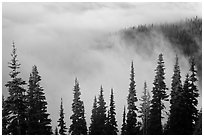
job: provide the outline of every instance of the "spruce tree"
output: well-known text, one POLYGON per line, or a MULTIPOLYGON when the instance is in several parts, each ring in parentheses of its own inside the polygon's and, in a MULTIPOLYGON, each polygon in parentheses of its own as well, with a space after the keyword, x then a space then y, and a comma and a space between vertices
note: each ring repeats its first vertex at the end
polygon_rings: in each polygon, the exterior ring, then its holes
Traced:
POLYGON ((135 104, 138 100, 136 96, 135 82, 134 77, 134 72, 133 61, 131 65, 130 83, 129 92, 127 101, 128 105, 127 110, 128 108, 127 116, 126 125, 127 123, 126 128, 126 134, 131 135, 138 134, 137 127, 137 113, 136 113, 138 110, 135 104))
POLYGON ((149 118, 150 110, 150 95, 148 91, 147 90, 147 85, 145 81, 144 84, 144 89, 143 94, 141 98, 142 103, 141 104, 140 111, 141 115, 140 116, 142 119, 142 133, 143 135, 147 135, 148 134, 147 131, 148 122, 149 118))
POLYGON ((184 105, 183 106, 183 113, 186 113, 182 115, 182 117, 183 121, 181 126, 183 126, 182 131, 180 131, 184 134, 182 135, 190 135, 192 134, 193 126, 192 119, 190 119, 191 115, 190 117, 190 112, 188 112, 190 105, 188 105, 192 103, 192 102, 188 100, 191 100, 190 89, 190 82, 189 73, 188 75, 187 73, 186 78, 184 82, 183 89, 183 95, 182 93, 184 105))
POLYGON ((11 56, 12 58, 10 63, 9 61, 9 66, 7 66, 11 69, 10 76, 11 80, 6 83, 5 85, 8 89, 9 95, 6 101, 6 107, 8 112, 10 113, 9 116, 8 134, 19 135, 27 134, 26 133, 27 129, 26 122, 26 109, 27 109, 25 97, 25 91, 24 87, 26 84, 26 83, 23 79, 18 76, 20 72, 18 70, 20 67, 20 63, 18 63, 16 51, 16 48, 14 43, 12 44, 13 48, 11 56))
POLYGON ((123 121, 121 131, 121 135, 126 135, 126 116, 125 107, 124 105, 123 117, 123 121))
POLYGON ((89 129, 89 134, 92 135, 97 135, 96 128, 97 130, 97 99, 95 95, 93 106, 91 118, 91 123, 89 129))
POLYGON ((64 115, 63 102, 61 97, 60 113, 60 117, 58 121, 59 125, 58 123, 59 130, 59 134, 61 135, 65 135, 67 131, 65 130, 67 130, 66 125, 66 123, 64 121, 64 115))
POLYGON ((69 118, 72 120, 72 124, 70 126, 69 133, 71 133, 73 135, 86 135, 87 133, 87 128, 85 119, 85 115, 84 104, 82 100, 81 102, 80 96, 81 94, 78 81, 76 80, 78 79, 75 79, 74 92, 74 97, 72 105, 72 109, 73 113, 71 117, 69 118))
POLYGON ((165 79, 164 74, 165 76, 164 68, 165 70, 164 65, 163 56, 161 53, 159 56, 158 63, 157 67, 155 71, 156 71, 156 75, 153 84, 153 91, 152 89, 153 96, 151 101, 150 112, 150 117, 148 130, 148 134, 156 135, 160 135, 163 133, 162 128, 162 121, 161 123, 162 117, 162 111, 165 107, 163 101, 167 101, 168 96, 166 93, 166 89, 167 91, 166 85, 164 81, 165 79))
POLYGON ((2 96, 2 135, 6 135, 10 133, 8 131, 9 119, 9 114, 10 114, 8 110, 6 102, 3 95, 2 96))
POLYGON ((27 95, 28 105, 28 133, 26 134, 33 135, 48 135, 52 134, 51 119, 48 118, 49 115, 47 111, 47 103, 45 95, 44 90, 40 85, 41 77, 37 69, 37 66, 34 65, 32 68, 32 71, 29 78, 29 82, 27 95))
POLYGON ((99 135, 103 135, 107 134, 106 131, 106 103, 104 99, 103 93, 103 89, 101 85, 100 92, 100 94, 99 95, 97 105, 98 103, 97 112, 97 126, 96 133, 99 135))
POLYGON ((197 106, 198 102, 197 97, 199 96, 197 86, 196 87, 197 78, 196 76, 197 72, 195 66, 195 62, 194 58, 191 58, 190 71, 190 76, 188 75, 186 76, 186 80, 185 80, 183 89, 184 91, 183 95, 185 107, 184 105, 185 113, 185 115, 183 115, 184 120, 183 125, 184 134, 187 135, 192 135, 195 128, 195 124, 198 118, 198 113, 197 106))
POLYGON ((111 135, 117 135, 118 130, 117 127, 117 122, 115 116, 116 115, 115 108, 115 104, 114 100, 113 89, 111 89, 110 104, 110 108, 108 112, 107 123, 107 127, 106 134, 111 135))
POLYGON ((176 135, 183 134, 181 129, 184 127, 180 124, 183 122, 182 116, 183 110, 183 106, 182 108, 183 102, 184 104, 182 97, 183 99, 183 92, 181 80, 180 69, 178 62, 178 56, 176 56, 176 62, 174 66, 174 73, 172 79, 171 87, 171 91, 170 96, 171 96, 170 103, 171 104, 170 109, 170 115, 167 127, 169 128, 167 129, 166 129, 168 134, 172 134, 176 135))

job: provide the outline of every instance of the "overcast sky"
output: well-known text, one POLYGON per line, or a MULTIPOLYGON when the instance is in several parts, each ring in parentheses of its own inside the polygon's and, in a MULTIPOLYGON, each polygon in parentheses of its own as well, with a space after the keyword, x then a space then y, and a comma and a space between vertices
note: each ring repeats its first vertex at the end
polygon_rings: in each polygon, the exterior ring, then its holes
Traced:
MULTIPOLYGON (((53 128, 57 125, 57 121, 59 117, 60 98, 63 98, 64 107, 67 126, 70 126, 71 106, 73 95, 74 78, 77 77, 79 81, 82 95, 80 96, 84 102, 87 122, 89 125, 94 96, 98 96, 101 84, 104 88, 105 100, 109 106, 110 90, 113 87, 115 97, 118 125, 121 127, 123 108, 126 103, 129 85, 130 65, 132 59, 134 62, 137 94, 139 99, 143 88, 143 84, 146 79, 148 87, 151 91, 153 80, 155 75, 154 70, 156 67, 157 57, 160 52, 164 52, 164 57, 166 69, 166 80, 168 88, 170 88, 170 83, 173 72, 174 57, 175 53, 166 47, 169 43, 163 40, 162 36, 159 36, 159 43, 164 46, 155 49, 153 55, 147 59, 138 54, 130 47, 121 43, 119 37, 114 33, 128 27, 136 26, 140 24, 162 23, 179 21, 189 17, 202 16, 201 3, 3 3, 2 26, 2 51, 3 55, 2 64, 2 86, 9 80, 9 75, 8 63, 11 59, 10 55, 12 48, 12 41, 14 40, 17 48, 18 60, 21 62, 20 75, 27 82, 33 65, 37 65, 39 73, 42 77, 41 85, 44 89, 48 103, 48 110, 51 115, 53 128)), ((187 61, 183 56, 179 56, 183 78, 187 71, 188 65, 187 61)), ((3 94, 7 96, 7 89, 3 87, 3 94)))

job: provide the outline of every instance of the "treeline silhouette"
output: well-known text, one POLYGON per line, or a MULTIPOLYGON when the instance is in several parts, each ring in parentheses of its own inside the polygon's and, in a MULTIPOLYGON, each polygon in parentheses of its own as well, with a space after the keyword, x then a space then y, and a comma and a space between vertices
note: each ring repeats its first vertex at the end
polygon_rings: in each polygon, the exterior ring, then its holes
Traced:
MULTIPOLYGON (((170 95, 165 94, 167 89, 165 82, 165 71, 163 56, 161 53, 158 59, 157 66, 155 70, 156 74, 154 79, 152 93, 153 95, 151 99, 148 91, 146 81, 144 84, 144 90, 141 99, 142 104, 139 107, 134 104, 139 100, 136 94, 134 65, 132 61, 131 68, 129 90, 127 101, 127 114, 124 106, 123 121, 121 131, 121 135, 141 135, 139 134, 150 135, 173 134, 182 135, 201 134, 201 111, 198 112, 197 107, 199 94, 196 83, 197 81, 195 62, 194 57, 190 58, 190 68, 183 85, 182 86, 178 56, 175 57, 174 73, 172 77, 171 90, 170 95), (162 112, 165 108, 164 101, 170 101, 170 111, 167 123, 162 127, 162 112), (138 118, 142 118, 142 122, 138 122, 138 118)), ((13 42, 12 58, 9 67, 11 69, 10 76, 11 80, 7 82, 5 86, 8 88, 9 95, 6 99, 2 98, 2 134, 25 135, 49 135, 53 134, 51 124, 51 120, 47 111, 47 103, 43 88, 40 86, 41 76, 40 76, 36 66, 34 65, 28 81, 28 89, 25 89, 26 82, 18 76, 20 65, 17 59, 16 48, 13 42)), ((93 106, 90 126, 88 130, 85 118, 85 111, 83 102, 80 98, 81 93, 78 80, 75 78, 74 93, 74 97, 72 105, 72 109, 73 113, 71 117, 72 123, 69 128, 69 134, 78 135, 117 135, 119 130, 117 124, 113 89, 111 89, 110 103, 108 108, 103 95, 103 87, 101 86, 98 98, 95 95, 93 106)), ((57 135, 63 135, 67 134, 67 129, 64 117, 63 102, 61 98, 60 113, 60 117, 58 121, 58 125, 53 133, 57 135)))
MULTIPOLYGON (((197 109, 199 93, 197 86, 197 69, 198 67, 196 59, 192 53, 189 59, 190 68, 182 85, 181 79, 179 62, 179 58, 177 55, 175 58, 174 72, 172 78, 170 93, 169 96, 166 92, 168 89, 165 82, 165 63, 163 59, 163 54, 159 54, 157 64, 155 71, 155 77, 153 82, 152 97, 147 89, 147 85, 144 81, 144 88, 142 98, 137 97, 134 66, 133 62, 131 63, 129 88, 127 97, 127 106, 124 106, 123 114, 121 118, 122 122, 122 126, 119 130, 116 118, 114 95, 114 90, 110 89, 110 104, 107 105, 104 99, 103 88, 101 85, 98 97, 94 97, 93 102, 90 127, 87 127, 84 104, 80 97, 81 95, 79 81, 75 79, 72 109, 73 114, 70 116, 71 124, 68 128, 64 119, 63 101, 61 98, 60 113, 57 126, 54 131, 52 131, 51 120, 47 111, 47 103, 43 87, 40 85, 41 77, 38 71, 37 66, 33 65, 28 82, 19 77, 19 73, 20 63, 18 62, 15 44, 13 43, 13 47, 10 61, 8 66, 11 70, 9 74, 10 80, 4 85, 7 87, 9 94, 6 98, 3 95, 2 102, 2 135, 49 135, 53 134, 58 135, 64 135, 68 134, 77 135, 115 135, 119 134, 126 135, 183 135, 202 134, 202 111, 197 109), (164 102, 170 101, 170 110, 168 114, 168 121, 162 126, 163 114, 165 107, 164 102), (141 102, 140 106, 134 105, 140 100, 141 102), (143 121, 139 121, 140 118, 143 121)), ((189 34, 202 35, 203 34, 192 29, 192 32, 185 32, 189 34)), ((137 31, 145 32, 147 28, 138 26, 137 31)), ((201 21, 197 18, 188 21, 192 23, 199 22, 201 21)), ((183 39, 183 32, 181 35, 175 36, 175 38, 183 39)), ((178 40, 181 45, 187 40, 178 40)), ((167 25, 165 29, 171 31, 171 27, 167 25)))

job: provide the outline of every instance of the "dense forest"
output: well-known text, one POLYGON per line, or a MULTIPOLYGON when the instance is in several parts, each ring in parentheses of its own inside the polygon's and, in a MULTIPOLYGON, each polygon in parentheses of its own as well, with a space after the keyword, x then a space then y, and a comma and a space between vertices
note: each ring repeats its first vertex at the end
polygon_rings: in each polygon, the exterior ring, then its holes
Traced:
POLYGON ((5 85, 7 88, 9 93, 8 97, 2 97, 2 135, 64 135, 68 134, 75 135, 115 135, 119 134, 124 135, 183 135, 202 134, 202 111, 197 108, 199 94, 198 85, 202 83, 202 54, 201 50, 202 46, 202 19, 195 17, 196 18, 189 19, 175 23, 171 23, 152 25, 140 25, 136 27, 132 27, 121 31, 121 36, 127 43, 131 41, 138 43, 142 43, 141 39, 137 39, 136 37, 141 37, 145 39, 148 37, 152 37, 153 32, 162 33, 165 38, 171 42, 175 49, 181 51, 189 60, 189 72, 188 72, 182 85, 181 78, 181 71, 179 64, 179 57, 175 55, 175 61, 170 90, 170 95, 166 92, 168 89, 165 82, 165 61, 162 53, 158 55, 157 65, 155 64, 156 68, 151 68, 155 70, 155 77, 153 81, 153 87, 150 93, 147 89, 147 85, 145 81, 142 98, 137 97, 135 77, 134 62, 130 63, 130 80, 127 98, 127 106, 124 106, 124 110, 121 119, 123 123, 121 128, 118 127, 116 116, 117 112, 115 110, 116 105, 114 99, 114 90, 110 89, 110 104, 107 104, 104 99, 104 91, 102 85, 100 88, 99 95, 93 98, 93 102, 90 127, 87 126, 84 103, 81 97, 80 86, 77 77, 75 81, 73 92, 72 114, 70 117, 71 121, 71 125, 67 126, 66 124, 65 117, 63 100, 61 97, 61 103, 59 107, 59 118, 57 127, 52 127, 47 108, 48 104, 46 100, 45 92, 41 84, 41 80, 42 80, 36 65, 33 66, 28 81, 23 80, 19 75, 20 71, 19 69, 21 64, 17 58, 17 49, 13 41, 12 47, 11 60, 8 67, 11 70, 9 74, 10 79, 5 85), (166 101, 170 102, 170 109, 168 113, 168 119, 166 123, 162 124, 163 117, 162 112, 166 109, 164 103, 166 101), (140 100, 142 104, 136 105, 136 104, 140 100))

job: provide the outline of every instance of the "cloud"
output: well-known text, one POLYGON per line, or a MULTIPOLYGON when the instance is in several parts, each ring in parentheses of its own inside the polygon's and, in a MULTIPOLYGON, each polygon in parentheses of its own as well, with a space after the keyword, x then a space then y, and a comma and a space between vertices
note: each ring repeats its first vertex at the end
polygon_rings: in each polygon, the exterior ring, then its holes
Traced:
MULTIPOLYGON (((130 66, 131 60, 134 60, 135 67, 136 85, 138 97, 140 96, 143 89, 143 82, 147 80, 149 90, 151 90, 153 80, 155 75, 154 70, 156 67, 157 57, 160 52, 165 53, 164 58, 166 67, 168 87, 170 86, 170 79, 173 72, 174 56, 174 52, 165 46, 156 48, 156 45, 170 45, 160 34, 156 34, 156 38, 151 38, 155 45, 153 49, 143 50, 139 45, 136 49, 132 47, 132 43, 126 44, 116 32, 124 28, 131 26, 135 26, 139 24, 145 24, 169 22, 175 21, 196 15, 201 16, 201 4, 197 3, 104 3, 3 3, 2 26, 2 52, 3 50, 2 69, 3 73, 2 84, 4 85, 9 78, 9 70, 6 63, 10 61, 11 44, 14 39, 17 49, 18 58, 21 64, 21 75, 24 80, 28 81, 29 74, 33 65, 37 65, 39 72, 42 77, 41 85, 44 87, 47 100, 48 100, 48 110, 51 115, 53 128, 57 125, 59 114, 60 98, 63 97, 66 121, 68 126, 70 125, 71 107, 73 96, 73 89, 75 76, 79 79, 80 86, 82 94, 82 98, 85 104, 87 121, 89 124, 94 95, 98 96, 100 85, 104 87, 105 100, 109 105, 110 88, 114 89, 117 114, 117 120, 120 126, 122 123, 122 117, 123 107, 126 103, 126 98, 128 93, 129 83, 130 66), (147 50, 150 54, 139 54, 147 50)), ((185 70, 186 64, 185 58, 181 56, 180 63, 183 64, 182 70, 185 70)), ((150 45, 147 40, 141 45, 150 45)), ((7 90, 3 86, 3 93, 6 94, 7 90)))

